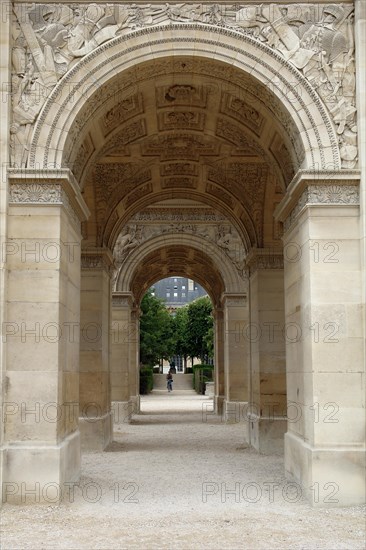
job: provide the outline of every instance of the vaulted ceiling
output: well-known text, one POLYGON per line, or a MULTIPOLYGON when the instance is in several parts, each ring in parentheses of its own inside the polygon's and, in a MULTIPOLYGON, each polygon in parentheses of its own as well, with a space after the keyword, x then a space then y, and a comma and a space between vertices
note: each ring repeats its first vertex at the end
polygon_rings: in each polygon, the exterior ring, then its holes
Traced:
POLYGON ((112 247, 122 226, 135 214, 155 203, 170 199, 189 198, 224 214, 234 224, 248 246, 267 246, 279 241, 278 229, 273 222, 273 210, 282 198, 286 186, 301 163, 303 153, 288 115, 279 106, 269 92, 244 73, 222 63, 180 57, 156 60, 139 66, 116 77, 98 91, 96 97, 86 106, 71 130, 67 145, 68 163, 81 185, 85 199, 92 213, 92 217, 84 228, 84 239, 112 247))

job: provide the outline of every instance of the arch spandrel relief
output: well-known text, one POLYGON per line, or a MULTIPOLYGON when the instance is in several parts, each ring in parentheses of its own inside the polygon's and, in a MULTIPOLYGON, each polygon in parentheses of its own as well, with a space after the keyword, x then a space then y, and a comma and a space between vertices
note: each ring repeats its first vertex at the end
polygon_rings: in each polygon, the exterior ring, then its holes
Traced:
POLYGON ((178 245, 184 236, 186 238, 193 237, 200 240, 202 250, 206 255, 214 251, 225 262, 229 261, 233 268, 244 282, 247 278, 247 269, 246 262, 247 248, 234 226, 222 215, 209 208, 187 208, 178 210, 173 208, 151 208, 140 212, 133 216, 128 224, 121 230, 116 239, 113 250, 114 266, 114 273, 112 279, 113 288, 115 291, 121 269, 133 252, 146 243, 158 237, 175 237, 178 245))
MULTIPOLYGON (((173 26, 177 29, 195 25, 201 28, 214 27, 222 32, 233 32, 260 47, 265 47, 293 67, 293 74, 301 73, 326 108, 337 134, 340 157, 344 168, 353 168, 357 164, 354 48, 353 25, 353 6, 349 4, 246 5, 194 4, 91 4, 16 4, 14 8, 12 62, 13 63, 12 88, 13 116, 11 130, 11 157, 13 165, 17 167, 29 165, 29 153, 34 126, 47 99, 60 81, 66 74, 70 75, 81 59, 92 54, 102 45, 140 30, 147 30, 155 26, 173 26)), ((193 113, 187 113, 179 119, 191 118, 199 127, 201 118, 193 113)), ((167 116, 166 123, 178 123, 167 116)), ((92 154, 86 146, 84 155, 92 154)), ((246 123, 259 124, 258 119, 246 123)))

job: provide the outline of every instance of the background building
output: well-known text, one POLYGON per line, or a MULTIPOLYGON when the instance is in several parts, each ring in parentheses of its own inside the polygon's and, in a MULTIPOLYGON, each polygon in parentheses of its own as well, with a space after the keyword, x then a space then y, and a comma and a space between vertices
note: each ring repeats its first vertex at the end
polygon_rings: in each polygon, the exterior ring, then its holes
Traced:
POLYGON ((177 308, 185 306, 197 298, 207 295, 205 289, 193 280, 185 277, 170 277, 163 279, 154 284, 152 288, 155 296, 164 299, 166 303, 166 307, 172 312, 177 308))

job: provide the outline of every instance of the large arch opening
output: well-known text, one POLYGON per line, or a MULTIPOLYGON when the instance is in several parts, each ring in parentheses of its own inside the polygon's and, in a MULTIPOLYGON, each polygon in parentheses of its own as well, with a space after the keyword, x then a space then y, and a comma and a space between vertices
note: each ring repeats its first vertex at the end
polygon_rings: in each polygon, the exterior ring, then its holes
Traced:
MULTIPOLYGON (((262 452, 282 452, 286 425, 286 344, 295 343, 287 354, 292 366, 304 355, 301 345, 285 326, 285 313, 294 325, 308 315, 308 303, 301 285, 308 283, 306 260, 288 269, 285 294, 281 219, 286 221, 287 239, 297 232, 296 217, 306 212, 309 200, 324 204, 338 193, 337 189, 324 198, 320 191, 308 193, 315 170, 340 170, 340 155, 335 125, 318 95, 303 75, 281 56, 249 36, 243 36, 230 30, 190 24, 174 26, 174 35, 169 27, 150 27, 148 46, 142 30, 116 37, 81 59, 52 90, 36 123, 25 172, 28 186, 37 183, 26 198, 19 189, 24 174, 13 174, 13 202, 31 202, 41 186, 48 192, 48 203, 58 208, 59 224, 54 233, 81 245, 81 270, 62 264, 62 280, 57 289, 63 322, 78 319, 78 296, 81 302, 81 326, 93 323, 101 334, 94 342, 67 343, 66 354, 57 356, 62 374, 62 399, 73 401, 78 393, 81 412, 89 402, 95 404, 79 422, 84 449, 104 449, 112 437, 111 384, 111 350, 117 352, 116 372, 121 383, 117 401, 126 404, 126 419, 138 411, 137 373, 138 359, 138 320, 140 299, 151 282, 170 273, 192 277, 205 286, 214 302, 216 339, 216 384, 215 407, 229 421, 246 420, 251 444, 262 452), (83 218, 80 238, 78 218, 83 218), (117 340, 112 326, 117 321, 117 340)), ((313 472, 306 464, 307 454, 317 455, 304 441, 314 436, 304 416, 293 425, 287 440, 287 471, 310 482, 313 472)), ((77 477, 79 434, 77 421, 57 426, 56 468, 60 478, 77 477)), ((305 381, 308 371, 288 372, 290 400, 301 399, 302 408, 312 399, 305 381)), ((346 206, 354 208, 356 175, 341 179, 348 192, 346 206)))

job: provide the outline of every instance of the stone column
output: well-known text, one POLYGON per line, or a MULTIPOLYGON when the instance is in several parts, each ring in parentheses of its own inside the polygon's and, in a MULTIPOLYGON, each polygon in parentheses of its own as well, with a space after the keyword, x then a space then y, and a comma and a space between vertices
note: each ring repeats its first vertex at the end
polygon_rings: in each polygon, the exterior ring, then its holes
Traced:
POLYGON ((288 431, 285 437, 285 471, 301 484, 304 492, 314 505, 349 505, 362 503, 365 498, 364 472, 365 460, 365 378, 364 329, 362 321, 362 282, 360 269, 359 176, 357 171, 348 170, 337 172, 300 172, 290 185, 287 195, 277 210, 277 218, 284 221, 285 310, 287 331, 286 349, 288 409, 288 431))
POLYGON ((80 293, 80 244, 81 240, 80 221, 87 217, 88 211, 75 181, 68 170, 42 171, 40 176, 36 171, 23 169, 20 174, 12 170, 9 175, 10 190, 9 201, 7 256, 8 284, 3 340, 6 345, 6 400, 4 407, 5 440, 4 445, 4 477, 6 501, 21 502, 56 502, 62 498, 66 483, 78 480, 80 465, 80 437, 78 424, 80 293))
POLYGON ((215 414, 223 414, 223 406, 225 398, 225 383, 224 360, 224 319, 223 310, 220 308, 215 308, 213 312, 214 318, 214 327, 215 333, 214 344, 215 348, 214 351, 215 387, 214 408, 215 414))
POLYGON ((112 255, 108 249, 100 248, 82 250, 81 295, 81 320, 80 353, 80 427, 83 450, 102 450, 110 443, 112 436, 112 426, 109 365, 110 357, 111 296, 110 287, 110 267, 112 263, 112 255))
POLYGON ((123 292, 112 292, 112 315, 111 338, 111 396, 112 402, 113 420, 115 424, 126 422, 130 420, 132 412, 131 408, 129 375, 130 351, 131 340, 136 338, 135 329, 135 324, 131 322, 131 311, 133 304, 133 297, 131 293, 123 292))
POLYGON ((271 249, 252 249, 247 256, 247 264, 250 270, 250 318, 249 337, 251 349, 251 389, 250 408, 248 416, 251 445, 262 453, 283 453, 284 443, 284 434, 287 428, 286 413, 286 375, 285 342, 286 337, 284 311, 284 290, 283 257, 282 251, 271 249))
POLYGON ((130 406, 131 414, 138 414, 140 410, 139 372, 140 362, 140 335, 139 321, 141 312, 140 308, 133 308, 131 311, 131 329, 129 339, 129 376, 130 398, 130 406))
POLYGON ((247 296, 244 294, 224 294, 222 300, 224 311, 224 324, 225 328, 224 353, 225 391, 224 416, 227 422, 236 422, 245 420, 244 412, 249 400, 249 359, 250 347, 246 332, 248 325, 249 313, 247 301, 247 296))

